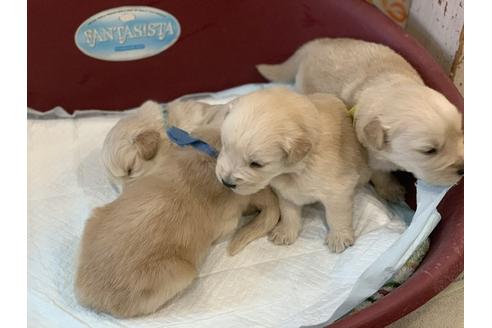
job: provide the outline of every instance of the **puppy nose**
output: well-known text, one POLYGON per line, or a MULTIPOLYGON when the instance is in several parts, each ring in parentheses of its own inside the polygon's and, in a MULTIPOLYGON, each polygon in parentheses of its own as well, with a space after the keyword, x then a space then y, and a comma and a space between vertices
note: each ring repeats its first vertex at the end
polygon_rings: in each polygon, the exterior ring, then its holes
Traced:
POLYGON ((236 186, 236 184, 233 184, 229 183, 223 179, 221 179, 222 182, 224 186, 228 187, 229 188, 234 189, 236 186))
POLYGON ((459 168, 461 169, 458 169, 456 173, 461 176, 465 175, 464 174, 464 168, 459 168))

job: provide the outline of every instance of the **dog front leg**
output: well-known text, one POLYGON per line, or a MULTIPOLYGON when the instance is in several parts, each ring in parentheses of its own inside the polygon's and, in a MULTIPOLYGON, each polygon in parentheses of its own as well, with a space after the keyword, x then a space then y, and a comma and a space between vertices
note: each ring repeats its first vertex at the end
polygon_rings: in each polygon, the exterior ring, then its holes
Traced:
POLYGON ((281 216, 280 221, 270 234, 269 238, 274 244, 279 245, 288 245, 294 243, 298 236, 301 229, 302 222, 301 219, 301 212, 302 206, 299 206, 287 200, 280 195, 277 194, 279 199, 280 215, 281 216))
POLYGON ((340 253, 350 246, 354 243, 354 233, 352 224, 353 220, 353 189, 349 192, 344 192, 336 194, 331 194, 322 201, 326 211, 326 218, 329 229, 326 239, 326 243, 330 251, 336 253, 340 253))

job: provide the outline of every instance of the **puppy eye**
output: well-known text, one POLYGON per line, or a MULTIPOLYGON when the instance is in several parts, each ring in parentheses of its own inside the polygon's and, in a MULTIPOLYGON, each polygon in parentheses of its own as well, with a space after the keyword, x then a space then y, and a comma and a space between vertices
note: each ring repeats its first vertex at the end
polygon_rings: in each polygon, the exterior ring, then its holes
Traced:
POLYGON ((132 168, 128 168, 127 170, 127 174, 129 177, 132 173, 132 168))
POLYGON ((431 148, 427 150, 424 150, 421 152, 427 155, 431 155, 437 153, 437 148, 431 148))
POLYGON ((257 162, 254 161, 249 164, 250 168, 262 168, 263 166, 263 165, 257 162))

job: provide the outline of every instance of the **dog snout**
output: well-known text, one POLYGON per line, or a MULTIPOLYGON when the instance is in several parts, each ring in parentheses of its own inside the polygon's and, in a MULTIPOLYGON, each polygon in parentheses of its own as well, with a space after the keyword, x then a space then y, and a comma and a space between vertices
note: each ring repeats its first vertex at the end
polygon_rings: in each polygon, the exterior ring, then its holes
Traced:
POLYGON ((232 182, 222 178, 221 181, 223 185, 231 189, 237 188, 236 187, 237 185, 233 183, 232 182))

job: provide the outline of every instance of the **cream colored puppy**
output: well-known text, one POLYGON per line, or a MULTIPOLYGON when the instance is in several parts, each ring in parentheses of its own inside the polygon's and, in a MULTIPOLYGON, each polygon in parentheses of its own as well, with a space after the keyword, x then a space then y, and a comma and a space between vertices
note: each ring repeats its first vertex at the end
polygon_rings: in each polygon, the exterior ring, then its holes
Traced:
MULTIPOLYGON (((84 306, 119 317, 132 317, 151 313, 157 310, 192 283, 197 276, 200 264, 208 253, 213 242, 225 236, 236 229, 242 213, 252 206, 261 211, 252 221, 237 230, 228 246, 229 254, 234 255, 250 242, 267 234, 278 223, 279 213, 277 198, 270 188, 248 196, 237 195, 218 182, 214 172, 216 160, 194 149, 169 145, 165 153, 154 153, 156 164, 151 173, 135 178, 125 185, 121 194, 115 201, 94 210, 84 229, 75 285, 77 299, 84 306)), ((193 134, 220 148, 220 134, 217 128, 197 128, 193 134)))
POLYGON ((316 94, 307 96, 301 95, 284 88, 273 88, 254 92, 239 98, 230 103, 230 110, 224 121, 221 131, 223 147, 217 162, 216 173, 219 180, 238 194, 246 195, 255 193, 269 185, 274 189, 279 199, 281 214, 281 220, 271 234, 271 240, 277 244, 290 244, 295 241, 301 228, 301 209, 303 205, 321 201, 326 210, 329 232, 326 239, 329 249, 334 252, 341 252, 353 243, 354 237, 352 226, 352 210, 354 193, 357 187, 368 182, 370 175, 367 165, 365 152, 358 142, 352 127, 352 122, 342 101, 332 95, 316 94))
POLYGON ((355 129, 359 140, 368 150, 370 167, 375 170, 372 180, 378 192, 388 199, 395 200, 403 198, 404 190, 388 172, 396 170, 404 170, 412 173, 418 178, 436 185, 449 185, 457 183, 464 173, 463 135, 461 114, 443 95, 430 88, 426 87, 415 69, 404 59, 388 47, 373 43, 351 39, 333 39, 325 38, 308 42, 284 63, 277 65, 258 65, 258 69, 263 76, 272 81, 295 81, 297 90, 304 93, 323 92, 335 94, 343 100, 350 109, 354 106, 355 129))
MULTIPOLYGON (((135 178, 151 172, 151 168, 155 166, 154 156, 160 151, 165 152, 169 145, 163 123, 162 107, 158 103, 148 100, 133 113, 122 119, 110 130, 106 137, 103 145, 102 154, 103 163, 111 177, 115 178, 116 182, 123 183, 130 181, 135 178), (160 146, 164 149, 159 150, 160 146)), ((206 125, 220 127, 226 112, 226 107, 222 105, 210 105, 196 101, 185 101, 177 100, 168 104, 165 109, 168 113, 168 119, 169 125, 173 125, 190 132, 199 127, 206 125)))

